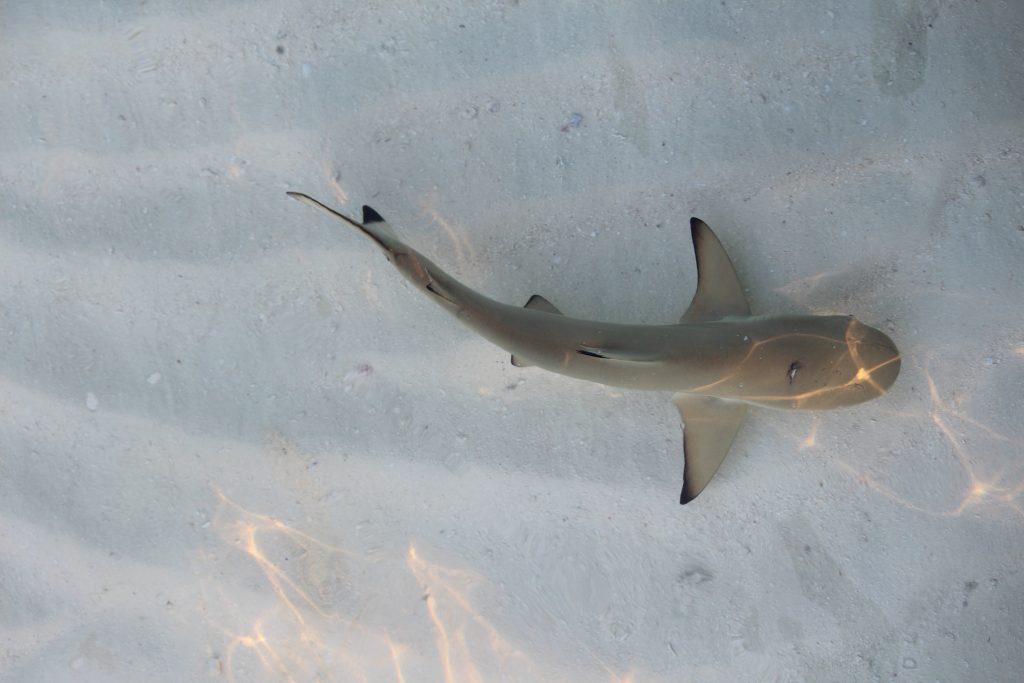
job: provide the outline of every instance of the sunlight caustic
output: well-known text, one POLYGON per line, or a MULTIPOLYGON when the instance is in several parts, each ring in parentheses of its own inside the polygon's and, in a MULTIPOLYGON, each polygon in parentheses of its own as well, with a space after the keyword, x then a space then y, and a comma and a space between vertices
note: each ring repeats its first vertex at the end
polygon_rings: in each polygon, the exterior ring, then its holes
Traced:
MULTIPOLYGON (((1024 474, 1019 467, 997 466, 986 454, 992 452, 968 452, 966 435, 973 431, 977 438, 972 440, 986 439, 1018 451, 1024 451, 1024 442, 1007 436, 972 417, 959 407, 942 398, 937 382, 926 368, 922 370, 928 389, 929 407, 924 415, 904 414, 900 416, 910 419, 925 419, 941 434, 965 480, 965 484, 957 500, 948 507, 931 507, 911 500, 871 476, 860 471, 848 462, 836 461, 839 466, 878 493, 909 509, 935 516, 958 517, 970 510, 1008 511, 1016 518, 1024 518, 1024 474), (986 474, 981 474, 984 469, 991 470, 986 474)), ((1019 463, 1019 457, 1012 460, 1019 463)))
MULTIPOLYGON (((258 568, 273 601, 248 599, 255 614, 243 628, 216 627, 227 637, 223 660, 218 665, 224 677, 230 682, 279 681, 294 683, 443 681, 447 683, 479 683, 532 680, 563 681, 582 679, 562 677, 512 643, 491 620, 481 613, 470 594, 486 580, 474 572, 445 566, 426 559, 415 544, 410 543, 403 557, 371 559, 325 542, 271 517, 245 509, 217 490, 220 505, 213 527, 224 541, 242 552, 258 568), (377 614, 367 604, 367 595, 378 609, 391 615, 377 614), (344 586, 341 592, 324 589, 324 584, 344 586), (380 577, 392 580, 382 595, 380 577), (368 584, 361 589, 357 580, 365 578, 368 584)), ((569 648, 589 659, 589 671, 579 673, 583 678, 618 683, 636 683, 631 675, 619 676, 580 643, 570 643, 569 648)))

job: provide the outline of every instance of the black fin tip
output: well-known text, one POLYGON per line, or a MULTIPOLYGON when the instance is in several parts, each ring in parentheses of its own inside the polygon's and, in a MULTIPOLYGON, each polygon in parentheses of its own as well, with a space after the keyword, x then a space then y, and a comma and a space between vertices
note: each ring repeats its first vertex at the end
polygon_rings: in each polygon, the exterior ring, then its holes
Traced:
POLYGON ((362 207, 363 219, 362 223, 365 225, 381 222, 385 222, 380 214, 370 206, 365 205, 362 207))

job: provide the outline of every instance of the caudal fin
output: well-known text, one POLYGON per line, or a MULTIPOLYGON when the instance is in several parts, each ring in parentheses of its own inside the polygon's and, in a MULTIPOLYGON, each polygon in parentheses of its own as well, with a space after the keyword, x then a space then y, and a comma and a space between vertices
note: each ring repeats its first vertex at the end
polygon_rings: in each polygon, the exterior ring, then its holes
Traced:
POLYGON ((363 218, 362 224, 331 208, 311 197, 302 193, 289 191, 287 195, 303 203, 314 207, 356 228, 369 237, 388 253, 393 253, 396 245, 399 241, 390 225, 381 217, 379 213, 369 206, 362 206, 363 218))
POLYGON ((460 285, 430 261, 398 239, 390 225, 371 207, 363 206, 363 222, 359 223, 307 195, 296 192, 287 192, 290 197, 316 208, 356 228, 371 239, 384 250, 387 260, 393 264, 405 278, 435 297, 438 302, 453 311, 459 309, 460 303, 451 288, 459 289, 460 285))

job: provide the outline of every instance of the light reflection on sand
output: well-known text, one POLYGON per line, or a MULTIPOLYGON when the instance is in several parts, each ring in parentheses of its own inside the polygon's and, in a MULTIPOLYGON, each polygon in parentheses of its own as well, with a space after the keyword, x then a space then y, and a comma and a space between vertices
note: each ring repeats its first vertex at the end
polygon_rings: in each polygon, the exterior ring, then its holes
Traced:
MULTIPOLYGON (((229 682, 284 681, 289 683, 346 681, 373 682, 443 681, 447 683, 484 683, 490 681, 563 681, 592 680, 613 683, 638 683, 631 673, 617 674, 578 641, 553 646, 547 657, 572 652, 570 660, 589 660, 586 670, 570 676, 519 648, 475 605, 474 592, 488 585, 485 579, 471 570, 447 566, 427 559, 415 543, 410 543, 403 557, 360 556, 301 531, 271 516, 247 510, 218 489, 219 508, 212 525, 224 543, 241 551, 260 570, 262 586, 245 586, 263 596, 267 586, 275 599, 258 610, 260 615, 238 627, 216 625, 226 638, 222 657, 218 661, 219 673, 229 682), (357 579, 368 574, 377 586, 381 575, 390 573, 396 579, 385 596, 361 588, 357 579), (341 591, 321 589, 325 585, 342 587, 341 591)), ((230 600, 223 591, 218 599, 230 600)))
MULTIPOLYGON (((879 494, 909 509, 938 517, 958 517, 969 511, 984 511, 993 517, 1004 517, 1006 512, 1019 523, 1024 516, 1024 472, 1021 467, 1024 442, 995 430, 944 398, 935 377, 926 366, 921 371, 928 386, 929 406, 924 413, 891 413, 894 418, 928 421, 948 444, 958 469, 962 471, 965 483, 957 498, 944 506, 940 500, 930 503, 912 500, 850 462, 835 459, 836 465, 879 494), (1015 468, 1000 464, 996 460, 1006 461, 995 448, 968 448, 967 444, 983 443, 987 440, 1016 451, 1015 457, 1008 458, 1018 464, 1015 468)), ((812 428, 811 441, 816 428, 812 428)))
POLYGON ((437 199, 436 194, 432 193, 421 200, 421 210, 431 221, 440 226, 453 247, 455 265, 458 270, 467 273, 474 270, 474 264, 478 264, 479 260, 471 242, 466 236, 466 232, 445 218, 436 208, 437 199))

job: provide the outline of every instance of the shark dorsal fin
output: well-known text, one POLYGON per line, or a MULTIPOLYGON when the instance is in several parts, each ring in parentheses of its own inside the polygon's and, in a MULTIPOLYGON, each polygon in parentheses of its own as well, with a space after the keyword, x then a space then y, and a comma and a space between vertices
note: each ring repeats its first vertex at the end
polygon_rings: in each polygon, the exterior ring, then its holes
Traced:
POLYGON ((374 209, 367 205, 362 206, 363 220, 362 225, 367 228, 397 240, 396 233, 391 225, 374 209))
POLYGON ((363 216, 363 224, 367 225, 380 222, 385 222, 382 216, 378 212, 368 205, 364 205, 362 208, 363 216))
POLYGON ((680 499, 681 505, 690 502, 701 492, 719 468, 727 453, 737 433, 747 409, 746 404, 728 401, 711 397, 681 393, 672 397, 684 423, 684 479, 680 499))
POLYGON ((393 250, 394 244, 389 244, 388 240, 399 241, 392 227, 383 219, 379 213, 369 206, 363 206, 363 220, 362 224, 331 208, 319 201, 305 194, 298 192, 288 191, 287 195, 301 202, 314 207, 358 229, 375 242, 389 254, 393 250))
MULTIPOLYGON (((543 296, 538 294, 533 294, 524 306, 524 308, 533 310, 542 311, 557 315, 562 315, 561 311, 543 296)), ((517 367, 530 367, 529 363, 518 358, 513 354, 511 357, 511 364, 517 367)))
POLYGON ((750 308, 738 279, 732 262, 715 234, 702 220, 694 217, 691 221, 691 232, 696 259, 698 274, 697 290, 687 311, 680 322, 704 322, 716 320, 728 316, 750 315, 750 308))

